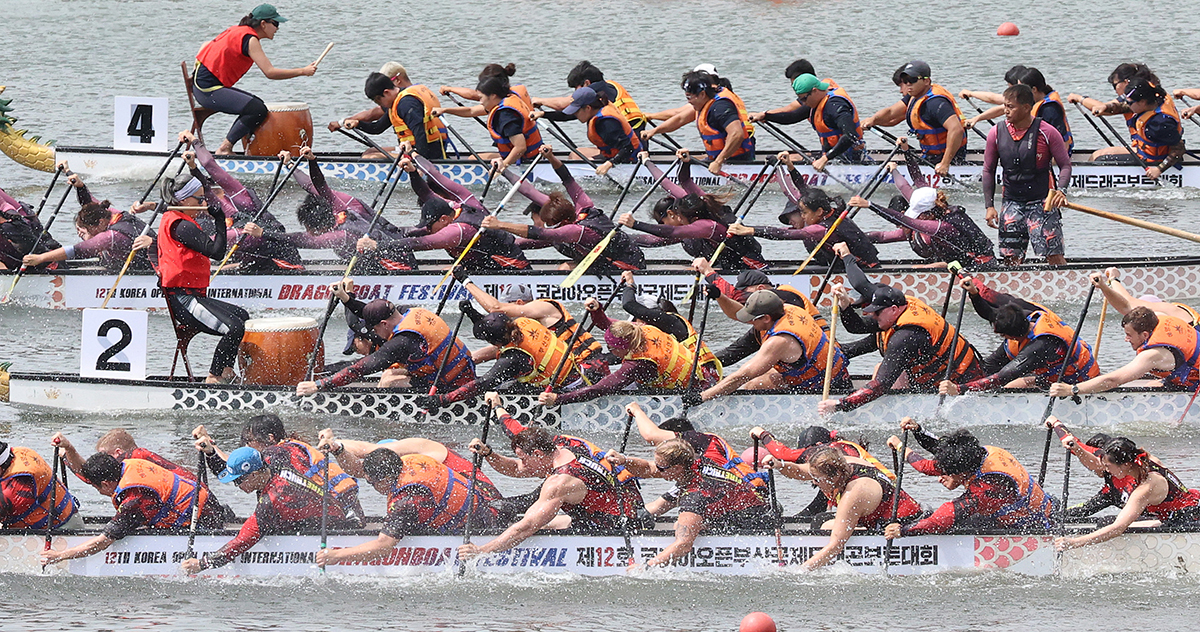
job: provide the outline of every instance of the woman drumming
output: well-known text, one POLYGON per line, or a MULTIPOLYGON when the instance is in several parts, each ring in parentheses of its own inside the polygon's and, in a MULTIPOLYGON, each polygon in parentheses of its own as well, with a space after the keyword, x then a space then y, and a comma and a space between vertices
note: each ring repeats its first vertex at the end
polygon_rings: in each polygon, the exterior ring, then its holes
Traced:
MULTIPOLYGON (((775 240, 802 240, 810 252, 817 247, 842 210, 842 198, 830 198, 823 190, 809 187, 803 178, 794 168, 792 154, 782 151, 777 158, 788 167, 788 177, 778 179, 782 190, 789 201, 777 219, 787 228, 769 227, 757 227, 735 224, 729 227, 729 234, 775 240)), ((879 266, 878 253, 865 234, 851 219, 847 218, 840 223, 834 233, 813 257, 813 263, 820 266, 835 265, 839 260, 833 255, 832 248, 835 243, 846 243, 861 266, 871 268, 879 266)))
MULTIPOLYGON (((767 267, 760 245, 753 237, 743 234, 731 234, 730 228, 738 220, 726 204, 726 197, 707 194, 692 180, 690 172, 691 165, 689 151, 680 149, 676 155, 681 161, 678 174, 678 185, 661 178, 661 185, 669 195, 658 202, 651 213, 657 224, 636 221, 632 213, 621 214, 618 224, 650 234, 634 239, 642 247, 660 247, 679 243, 692 258, 710 259, 720 243, 727 242, 718 259, 711 265, 728 270, 759 269, 767 267)), ((655 179, 660 179, 662 172, 657 166, 647 160, 643 153, 643 163, 655 179)))
MULTIPOLYGON (((189 327, 221 338, 216 347, 206 383, 229 383, 234 377, 233 367, 244 332, 244 323, 250 315, 243 308, 206 296, 210 280, 210 260, 220 260, 225 254, 227 239, 225 230, 218 230, 210 238, 195 219, 205 209, 218 226, 223 225, 225 218, 216 195, 200 178, 201 172, 193 167, 191 178, 165 179, 162 190, 164 202, 169 205, 160 222, 158 235, 159 283, 173 318, 189 327)), ((192 152, 186 152, 185 159, 193 161, 192 152)))
MULTIPOLYGON (((966 269, 985 270, 996 268, 999 264, 995 256, 992 242, 961 206, 951 206, 944 192, 928 185, 913 154, 906 152, 906 164, 912 181, 911 185, 900 172, 897 163, 888 163, 887 167, 901 195, 892 198, 887 208, 858 196, 852 197, 846 205, 861 208, 867 208, 898 227, 892 230, 868 232, 867 237, 873 243, 889 243, 907 241, 915 253, 927 261, 917 267, 945 268, 948 262, 959 261, 966 269)), ((900 139, 901 149, 907 149, 906 140, 900 139)))
POLYGON ((284 69, 274 67, 263 51, 261 39, 273 39, 281 23, 286 21, 271 4, 261 4, 240 20, 238 25, 227 29, 202 47, 196 58, 192 91, 196 103, 201 107, 239 116, 216 151, 217 155, 233 154, 233 144, 253 132, 268 118, 269 110, 261 99, 245 91, 232 87, 256 64, 268 79, 281 80, 302 76, 313 76, 316 71, 315 62, 302 68, 284 69))

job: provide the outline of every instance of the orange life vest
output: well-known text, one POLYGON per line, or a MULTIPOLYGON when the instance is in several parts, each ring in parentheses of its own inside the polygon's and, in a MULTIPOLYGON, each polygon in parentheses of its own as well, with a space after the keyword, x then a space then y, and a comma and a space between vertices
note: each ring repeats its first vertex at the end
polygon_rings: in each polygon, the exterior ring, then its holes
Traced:
POLYGON ((1181 118, 1171 96, 1167 94, 1163 103, 1153 110, 1147 111, 1140 114, 1126 113, 1124 115, 1130 134, 1130 144, 1133 150, 1145 161, 1150 164, 1157 164, 1166 158, 1172 146, 1155 143, 1145 136, 1145 126, 1151 118, 1159 114, 1165 114, 1174 120, 1178 132, 1182 134, 1182 127, 1181 118))
POLYGON ((826 152, 837 145, 841 138, 841 131, 837 128, 830 128, 825 122, 823 115, 824 109, 829 100, 835 98, 844 99, 850 106, 853 112, 857 140, 853 146, 855 148, 865 147, 865 142, 856 106, 847 92, 835 83, 832 79, 827 78, 823 80, 830 85, 826 98, 810 113, 809 120, 820 139, 823 148, 826 152))
POLYGON ((976 361, 976 355, 970 344, 943 318, 934 310, 918 299, 911 297, 906 297, 908 305, 893 327, 877 334, 877 346, 881 355, 886 355, 888 342, 892 334, 901 327, 915 327, 923 329, 929 334, 934 351, 931 358, 922 364, 909 365, 907 369, 910 385, 926 385, 943 378, 947 362, 952 362, 954 367, 951 372, 949 379, 953 381, 967 373, 976 361))
POLYGON ((509 350, 516 350, 529 356, 533 367, 532 371, 517 378, 518 382, 540 386, 548 385, 566 355, 566 362, 554 385, 559 388, 576 374, 575 359, 569 355, 566 343, 538 321, 530 318, 518 317, 513 322, 521 334, 520 342, 503 345, 498 349, 501 354, 509 350))
POLYGON ((495 145, 502 156, 506 158, 513 149, 513 145, 509 138, 501 136, 495 126, 495 119, 499 112, 505 109, 509 109, 519 114, 522 124, 522 133, 526 142, 526 150, 521 159, 531 159, 537 155, 538 151, 543 143, 540 132, 535 122, 529 119, 532 108, 526 100, 517 94, 510 92, 490 114, 487 120, 488 129, 495 145))
POLYGON ((605 106, 587 122, 587 137, 595 146, 604 158, 611 159, 617 156, 619 149, 606 144, 604 140, 597 131, 597 126, 600 121, 607 119, 618 121, 622 127, 622 133, 632 144, 635 155, 641 148, 641 141, 633 131, 631 125, 612 103, 605 106))
POLYGON ((988 455, 973 476, 977 477, 986 474, 1001 474, 1013 480, 1019 490, 1019 498, 997 511, 992 517, 1001 524, 1007 526, 1044 526, 1051 520, 1053 507, 1051 500, 1010 452, 994 446, 984 446, 988 455))
MULTIPOLYGON (((227 29, 203 46, 196 57, 197 64, 203 64, 224 87, 231 87, 247 73, 254 63, 250 56, 242 54, 242 41, 246 35, 258 36, 254 28, 242 25, 237 25, 227 29)), ((212 91, 217 88, 211 88, 205 91, 212 91)))
MULTIPOLYGON (((441 530, 460 529, 468 513, 467 501, 470 488, 469 480, 433 458, 420 454, 402 455, 404 466, 393 485, 388 497, 388 510, 392 512, 393 506, 404 501, 409 494, 415 493, 433 498, 436 508, 432 513, 418 512, 419 521, 426 526, 441 530)), ((472 499, 472 505, 477 507, 484 500, 477 492, 472 499)))
MULTIPOLYGON (((297 468, 302 475, 312 480, 323 489, 325 488, 324 475, 325 455, 309 444, 295 439, 289 439, 280 443, 293 445, 308 453, 309 463, 308 468, 297 468)), ((341 466, 335 460, 331 459, 329 465, 330 483, 334 497, 359 490, 356 480, 345 472, 341 466)))
POLYGON ((1074 144, 1073 135, 1070 129, 1069 122, 1065 114, 1066 110, 1060 96, 1057 91, 1053 91, 1044 97, 1042 100, 1035 103, 1031 113, 1034 118, 1038 117, 1041 107, 1051 102, 1057 103, 1062 112, 1062 119, 1065 130, 1058 130, 1063 133, 1061 134, 1069 152, 1073 150, 1074 144))
MULTIPOLYGON (((570 314, 561 302, 551 299, 538 299, 553 305, 560 314, 560 319, 551 326, 551 330, 555 332, 558 337, 566 343, 569 343, 580 325, 570 314)), ((577 363, 583 363, 602 353, 603 349, 602 345, 594 338, 590 332, 584 331, 576 338, 574 346, 571 351, 577 363)))
POLYGON ((646 124, 646 118, 634 100, 629 93, 622 85, 615 81, 609 80, 604 81, 614 87, 617 92, 617 98, 611 103, 624 117, 627 122, 633 127, 638 127, 646 124))
MULTIPOLYGON (((145 527, 161 529, 181 528, 189 524, 197 491, 197 483, 177 475, 148 461, 137 459, 127 459, 122 462, 122 474, 112 498, 115 507, 120 508, 120 497, 124 492, 136 488, 146 488, 158 497, 160 504, 159 510, 145 527)), ((207 490, 200 486, 198 502, 202 510, 209 497, 207 490)))
POLYGON ((924 122, 920 116, 921 106, 929 99, 935 97, 943 97, 949 100, 961 122, 963 118, 961 111, 953 95, 940 85, 932 84, 926 93, 917 98, 910 99, 906 116, 911 131, 917 135, 922 149, 925 153, 936 154, 944 153, 947 147, 948 132, 944 126, 932 126, 924 122))
POLYGON ((56 481, 53 490, 53 499, 51 499, 51 482, 54 478, 51 468, 37 452, 29 448, 16 446, 10 448, 12 460, 0 482, 7 481, 17 477, 29 476, 32 480, 35 493, 34 501, 24 513, 17 515, 3 516, 1 521, 5 529, 45 529, 49 521, 52 509, 55 517, 53 528, 60 528, 65 524, 77 513, 78 503, 61 482, 56 481))
POLYGON ((759 333, 760 343, 764 343, 772 336, 780 335, 789 336, 802 346, 803 354, 796 362, 778 362, 774 367, 789 385, 803 389, 820 387, 823 381, 824 374, 828 361, 834 362, 834 375, 848 377, 846 359, 840 348, 834 347, 831 360, 828 339, 821 329, 805 310, 793 305, 785 304, 783 316, 774 323, 770 329, 759 333))
POLYGON ((776 290, 789 292, 795 295, 800 299, 804 309, 823 331, 829 331, 829 323, 821 313, 815 304, 810 300, 806 294, 793 286, 783 284, 775 287, 776 290))
POLYGON ((530 95, 526 86, 522 84, 510 85, 510 90, 518 96, 524 103, 528 105, 531 110, 533 109, 532 100, 530 95))
POLYGON ((1200 313, 1191 307, 1182 303, 1170 303, 1173 305, 1187 312, 1190 316, 1189 323, 1194 327, 1200 327, 1200 313))
POLYGON ((754 151, 754 125, 749 121, 748 113, 742 100, 733 91, 723 87, 697 114, 696 123, 709 159, 714 159, 722 152, 725 147, 727 133, 725 129, 716 129, 710 126, 707 121, 707 115, 710 109, 718 100, 729 99, 736 107, 739 121, 742 123, 745 134, 740 146, 730 157, 736 157, 754 151))
MULTIPOLYGON (((1044 308, 1027 316, 1029 330, 1025 338, 1019 341, 1007 340, 1004 352, 1010 360, 1015 358, 1023 348, 1038 337, 1047 336, 1059 339, 1063 342, 1064 347, 1069 346, 1074 336, 1074 332, 1056 313, 1044 308)), ((1100 371, 1090 346, 1080 337, 1076 342, 1075 348, 1071 350, 1070 362, 1063 376, 1064 383, 1073 384, 1098 376, 1100 371)), ((1045 376, 1052 382, 1056 381, 1062 362, 1058 361, 1051 364, 1038 367, 1033 370, 1033 374, 1045 376)))
POLYGON ((688 376, 695 356, 672 336, 653 326, 641 324, 644 341, 643 349, 631 351, 628 360, 647 360, 652 362, 658 367, 658 374, 654 381, 643 386, 668 390, 685 388, 689 383, 688 376))
POLYGON ((1200 382, 1200 345, 1196 328, 1178 318, 1157 314, 1159 323, 1145 344, 1138 348, 1138 353, 1153 348, 1165 348, 1171 351, 1179 365, 1171 371, 1151 370, 1151 374, 1164 380, 1164 384, 1190 390, 1195 389, 1200 382))
POLYGON ((441 106, 437 96, 425 85, 414 84, 403 90, 398 94, 388 111, 390 119, 399 142, 414 142, 414 133, 400 115, 399 108, 401 99, 407 96, 414 96, 421 100, 424 105, 424 131, 426 142, 431 143, 442 142, 448 138, 448 131, 443 121, 432 114, 434 109, 441 106))
POLYGON ((421 307, 413 307, 406 312, 401 321, 393 329, 393 335, 403 332, 411 332, 421 336, 424 341, 422 345, 425 355, 408 359, 405 364, 410 376, 414 379, 431 379, 438 369, 444 356, 450 354, 440 379, 443 384, 454 384, 468 372, 473 371, 473 364, 469 349, 460 339, 452 337, 451 328, 435 313, 421 307))
POLYGON ((697 341, 700 345, 699 349, 700 357, 698 364, 699 367, 712 366, 719 377, 723 372, 723 368, 719 360, 710 349, 708 344, 700 339, 697 331, 689 320, 677 313, 673 315, 680 320, 688 330, 688 337, 681 342, 692 354, 697 353, 697 341))
POLYGON ((208 257, 180 243, 171 236, 171 227, 178 222, 187 221, 199 228, 199 224, 192 218, 179 211, 168 211, 162 215, 157 239, 158 255, 158 271, 160 275, 160 283, 163 288, 178 288, 207 289, 210 281, 210 261, 208 257))

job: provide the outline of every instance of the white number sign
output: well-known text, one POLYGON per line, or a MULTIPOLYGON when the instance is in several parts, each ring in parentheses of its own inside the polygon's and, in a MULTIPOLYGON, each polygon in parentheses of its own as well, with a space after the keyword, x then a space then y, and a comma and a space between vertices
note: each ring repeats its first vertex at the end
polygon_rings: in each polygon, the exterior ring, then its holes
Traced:
POLYGON ((115 96, 113 149, 143 151, 167 151, 170 134, 168 128, 168 98, 115 96))
POLYGON ((148 312, 140 310, 95 309, 84 309, 83 314, 80 375, 84 377, 109 378, 136 380, 145 380, 146 369, 148 312))

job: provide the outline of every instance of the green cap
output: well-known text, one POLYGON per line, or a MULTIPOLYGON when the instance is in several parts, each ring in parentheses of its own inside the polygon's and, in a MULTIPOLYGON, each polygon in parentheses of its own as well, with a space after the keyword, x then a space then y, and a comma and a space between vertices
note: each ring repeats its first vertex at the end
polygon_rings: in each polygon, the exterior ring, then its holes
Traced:
POLYGON ((261 4, 253 9, 250 15, 253 19, 262 20, 273 20, 280 23, 288 21, 287 19, 279 15, 277 9, 272 4, 261 4))
POLYGON ((829 89, 829 84, 821 81, 814 75, 805 73, 799 76, 794 79, 792 85, 794 92, 798 95, 806 94, 815 89, 825 91, 829 89))

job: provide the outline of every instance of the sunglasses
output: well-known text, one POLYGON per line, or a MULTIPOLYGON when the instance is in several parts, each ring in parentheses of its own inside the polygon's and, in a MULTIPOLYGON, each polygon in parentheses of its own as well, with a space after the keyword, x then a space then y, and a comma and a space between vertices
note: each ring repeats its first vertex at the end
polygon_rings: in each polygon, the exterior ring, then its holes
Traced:
POLYGON ((272 25, 277 28, 281 25, 278 21, 271 19, 266 19, 268 20, 264 20, 264 22, 272 25))
POLYGON ((810 91, 802 93, 797 93, 796 95, 799 99, 804 100, 808 98, 812 93, 811 89, 810 91))

